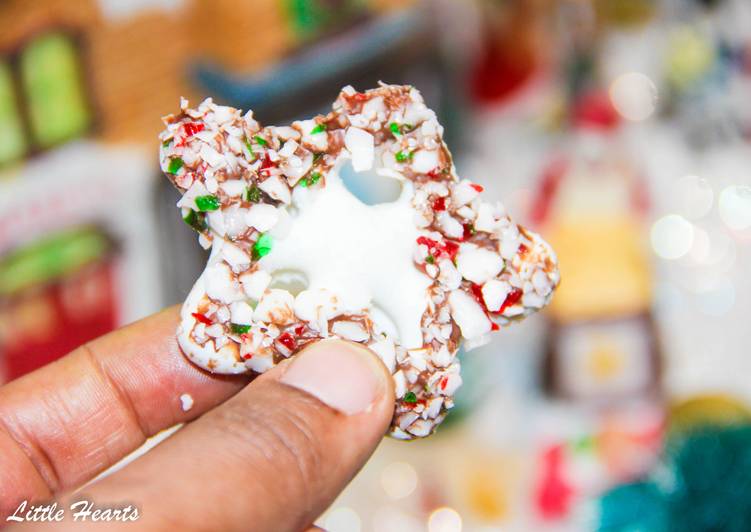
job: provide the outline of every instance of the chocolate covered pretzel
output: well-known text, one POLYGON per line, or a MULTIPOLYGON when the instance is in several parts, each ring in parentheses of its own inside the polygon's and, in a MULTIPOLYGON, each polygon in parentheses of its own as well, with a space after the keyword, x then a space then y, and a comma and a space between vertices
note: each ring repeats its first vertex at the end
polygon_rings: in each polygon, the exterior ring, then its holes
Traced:
POLYGON ((560 279, 554 252, 538 235, 512 222, 501 204, 482 202, 482 186, 457 178, 450 153, 442 139, 443 129, 415 87, 384 85, 364 93, 345 86, 329 114, 279 127, 260 125, 249 112, 218 105, 208 98, 193 110, 183 98, 179 115, 165 116, 160 149, 161 168, 183 195, 178 203, 185 222, 199 232, 199 243, 211 251, 209 262, 184 303, 177 337, 184 354, 195 364, 217 374, 262 373, 318 339, 336 337, 364 344, 377 354, 394 377, 397 402, 389 434, 401 440, 427 436, 442 422, 461 382, 457 352, 462 342, 467 349, 486 343, 490 333, 547 305, 560 279), (346 164, 355 172, 369 172, 373 179, 396 179, 402 187, 398 200, 367 206, 348 190, 339 174, 346 164))

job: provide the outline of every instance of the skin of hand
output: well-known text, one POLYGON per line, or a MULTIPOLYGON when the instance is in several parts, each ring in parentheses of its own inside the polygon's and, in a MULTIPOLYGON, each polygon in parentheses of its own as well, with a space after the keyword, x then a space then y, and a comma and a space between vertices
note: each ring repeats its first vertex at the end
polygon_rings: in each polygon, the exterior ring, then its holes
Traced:
MULTIPOLYGON (((393 380, 379 359, 364 347, 339 340, 324 340, 306 347, 294 357, 254 379, 211 375, 197 368, 183 357, 175 340, 178 308, 171 308, 84 345, 58 361, 0 387, 0 524, 25 500, 34 505, 56 500, 62 509, 82 497, 100 506, 134 504, 138 509, 138 522, 74 522, 69 518, 53 527, 57 530, 97 527, 128 530, 145 529, 303 531, 329 506, 374 451, 390 423, 394 401, 393 380), (178 432, 121 470, 71 493, 142 444, 149 436, 178 423, 187 423, 178 432), (195 402, 188 412, 183 411, 179 397, 187 392, 195 402)), ((26 522, 15 526, 34 528, 50 524, 26 522)))

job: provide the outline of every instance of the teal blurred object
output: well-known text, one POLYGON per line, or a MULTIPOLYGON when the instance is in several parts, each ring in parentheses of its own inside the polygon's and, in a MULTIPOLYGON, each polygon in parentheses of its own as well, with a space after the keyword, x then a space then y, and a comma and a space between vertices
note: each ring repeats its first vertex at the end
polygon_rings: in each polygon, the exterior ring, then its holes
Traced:
POLYGON ((727 427, 705 425, 689 432, 672 437, 665 446, 663 464, 669 475, 668 483, 663 478, 619 486, 606 493, 600 500, 600 521, 598 529, 603 532, 665 532, 670 531, 693 532, 745 532, 751 530, 751 425, 745 424, 727 427))
POLYGON ((600 521, 598 529, 601 532, 657 532, 667 531, 667 503, 656 485, 650 482, 638 482, 618 486, 604 495, 600 501, 600 521))

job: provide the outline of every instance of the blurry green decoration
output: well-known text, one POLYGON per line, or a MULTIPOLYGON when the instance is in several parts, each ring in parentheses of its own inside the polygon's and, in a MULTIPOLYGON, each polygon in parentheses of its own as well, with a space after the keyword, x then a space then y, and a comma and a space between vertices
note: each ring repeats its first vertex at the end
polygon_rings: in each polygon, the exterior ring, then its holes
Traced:
POLYGON ((640 26, 652 19, 657 10, 656 0, 596 0, 595 7, 598 16, 603 22, 614 26, 631 27, 640 26))
POLYGON ((82 227, 58 233, 41 239, 14 252, 0 260, 0 297, 10 296, 32 286, 41 285, 64 276, 100 259, 112 249, 112 242, 101 230, 91 227, 82 227))
POLYGON ((700 81, 711 69, 715 60, 716 52, 710 40, 693 28, 685 26, 672 31, 669 40, 666 61, 666 76, 668 80, 676 89, 683 90, 700 81))
POLYGON ((690 532, 739 532, 751 530, 751 427, 748 411, 743 404, 725 396, 706 396, 687 401, 671 409, 668 438, 664 447, 662 462, 651 479, 619 486, 606 493, 600 500, 600 520, 598 529, 602 532, 669 532, 673 531, 690 532))
POLYGON ((619 486, 606 493, 600 501, 600 521, 598 530, 602 532, 650 532, 667 531, 667 504, 665 499, 657 486, 650 482, 638 482, 619 486))
POLYGON ((18 159, 26 152, 27 147, 21 120, 10 67, 7 63, 0 62, 0 166, 18 159))
POLYGON ((290 17, 294 27, 299 36, 304 40, 315 38, 323 32, 339 25, 353 18, 357 15, 363 13, 367 5, 366 0, 285 0, 290 17))
POLYGON ((21 80, 27 104, 31 133, 37 145, 42 148, 47 148, 85 133, 91 124, 91 114, 86 99, 77 47, 69 35, 61 33, 48 33, 34 39, 21 52, 19 65, 21 80))

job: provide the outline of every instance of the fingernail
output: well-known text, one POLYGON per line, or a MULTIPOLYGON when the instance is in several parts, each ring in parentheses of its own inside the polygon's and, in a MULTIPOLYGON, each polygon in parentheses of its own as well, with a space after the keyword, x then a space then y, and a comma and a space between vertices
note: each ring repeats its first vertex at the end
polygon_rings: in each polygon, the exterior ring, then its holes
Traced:
POLYGON ((386 387, 386 375, 378 360, 365 348, 359 345, 339 340, 323 340, 315 343, 301 351, 293 360, 280 380, 286 384, 304 390, 332 408, 349 415, 366 411, 383 393, 386 387))

